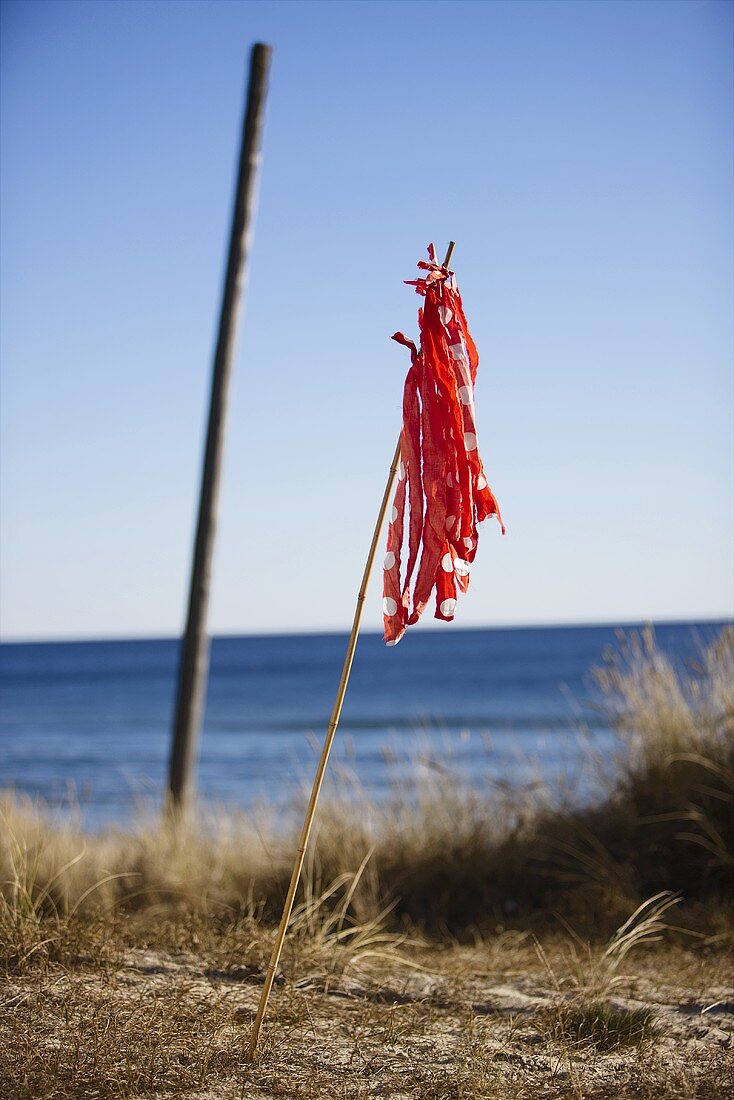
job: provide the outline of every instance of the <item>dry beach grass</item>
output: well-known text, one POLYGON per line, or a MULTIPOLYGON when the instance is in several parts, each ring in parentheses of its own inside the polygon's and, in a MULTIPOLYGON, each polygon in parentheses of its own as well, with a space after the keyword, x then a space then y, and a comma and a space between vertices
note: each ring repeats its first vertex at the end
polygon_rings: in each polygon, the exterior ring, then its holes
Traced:
POLYGON ((159 821, 128 833, 85 836, 73 821, 55 822, 40 808, 9 794, 2 804, 0 946, 3 1002, 0 1095, 23 1097, 248 1096, 329 1097, 708 1097, 733 1095, 734 1038, 734 633, 727 629, 686 674, 676 670, 656 651, 650 636, 629 639, 598 674, 620 730, 620 759, 604 793, 593 805, 566 805, 548 792, 474 794, 437 775, 410 803, 355 808, 335 801, 324 808, 272 1002, 260 1059, 254 1068, 244 1062, 249 1029, 289 869, 292 841, 264 833, 234 814, 180 827, 159 821))

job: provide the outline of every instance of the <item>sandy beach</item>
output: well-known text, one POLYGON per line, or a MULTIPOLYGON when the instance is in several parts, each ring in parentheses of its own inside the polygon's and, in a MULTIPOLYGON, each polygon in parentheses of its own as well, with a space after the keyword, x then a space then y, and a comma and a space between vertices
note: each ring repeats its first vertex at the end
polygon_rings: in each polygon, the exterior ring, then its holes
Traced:
POLYGON ((257 945, 231 941, 224 950, 192 945, 190 931, 178 951, 123 947, 125 933, 102 969, 89 958, 9 981, 3 996, 6 1024, 2 1070, 5 1094, 21 1097, 145 1097, 173 1095, 212 1100, 289 1097, 491 1098, 500 1097, 725 1097, 734 1088, 734 987, 731 982, 733 952, 713 940, 640 949, 618 972, 609 973, 600 951, 560 934, 539 939, 513 932, 500 933, 473 946, 405 947, 391 958, 347 964, 305 945, 290 953, 284 975, 276 986, 258 1064, 247 1066, 244 1057, 262 976, 257 945))
POLYGON ((3 1005, 0 1074, 4 1095, 22 1097, 369 1097, 721 1097, 733 1095, 734 925, 732 854, 734 634, 726 628, 702 653, 693 671, 680 670, 655 649, 652 635, 638 638, 599 672, 600 684, 616 710, 622 756, 604 796, 571 805, 541 794, 473 790, 437 773, 415 801, 355 804, 351 789, 325 803, 304 870, 255 1065, 247 1064, 246 1049, 290 870, 294 841, 290 835, 264 834, 236 812, 143 822, 136 828, 88 833, 74 818, 60 819, 32 800, 9 794, 2 801, 0 933, 3 1005))

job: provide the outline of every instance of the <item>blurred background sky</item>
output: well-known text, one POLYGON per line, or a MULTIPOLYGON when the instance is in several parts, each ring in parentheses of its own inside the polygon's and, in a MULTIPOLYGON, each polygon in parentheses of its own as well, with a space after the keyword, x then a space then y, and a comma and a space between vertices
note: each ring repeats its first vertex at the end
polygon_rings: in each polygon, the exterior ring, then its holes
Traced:
MULTIPOLYGON (((183 623, 213 342, 228 231, 249 47, 257 39, 274 44, 259 214, 229 422, 210 623, 217 633, 347 628, 399 423, 407 353, 388 339, 397 327, 414 333, 418 297, 405 285, 429 240, 457 242, 454 264, 482 360, 476 398, 481 450, 509 528, 505 538, 487 524, 458 626, 723 616, 734 614, 734 448, 732 358, 732 9, 731 3, 313 2, 5 2, 2 7, 2 626, 7 639, 175 634, 183 623)), ((380 625, 380 577, 374 577, 365 625, 380 625)))

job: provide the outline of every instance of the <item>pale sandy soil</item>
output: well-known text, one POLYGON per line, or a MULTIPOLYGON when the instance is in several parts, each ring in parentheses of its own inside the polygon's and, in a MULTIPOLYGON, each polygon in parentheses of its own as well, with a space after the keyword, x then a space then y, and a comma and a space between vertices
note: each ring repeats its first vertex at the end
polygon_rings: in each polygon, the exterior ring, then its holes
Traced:
POLYGON ((604 989, 595 959, 569 942, 538 947, 528 938, 501 938, 480 947, 416 948, 402 953, 423 970, 377 959, 327 978, 323 964, 300 960, 298 978, 280 978, 272 999, 259 1060, 252 1068, 243 1059, 262 979, 260 967, 229 965, 223 969, 196 955, 129 950, 100 974, 89 958, 72 967, 7 980, 3 992, 3 1097, 160 1097, 175 1095, 208 1100, 287 1097, 300 1098, 638 1097, 734 1097, 734 985, 730 960, 713 951, 661 946, 628 963, 626 976, 604 989), (649 1009, 656 1033, 606 1052, 591 1040, 565 1035, 558 1022, 565 1008, 592 1003, 624 1010, 649 1009))

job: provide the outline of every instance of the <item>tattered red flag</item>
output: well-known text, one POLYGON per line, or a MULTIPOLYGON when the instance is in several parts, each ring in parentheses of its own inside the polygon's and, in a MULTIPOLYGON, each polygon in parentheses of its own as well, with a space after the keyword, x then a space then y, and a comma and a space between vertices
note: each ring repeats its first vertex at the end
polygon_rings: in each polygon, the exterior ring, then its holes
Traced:
POLYGON ((384 564, 383 605, 386 644, 394 646, 421 615, 435 587, 437 619, 453 620, 458 591, 466 592, 478 541, 478 523, 494 514, 505 532, 497 502, 488 484, 478 450, 473 394, 479 356, 469 331, 454 273, 437 262, 433 244, 428 247, 429 262, 420 261, 417 266, 428 274, 408 282, 426 299, 418 314, 420 347, 400 332, 391 337, 411 350, 411 364, 404 387, 400 467, 388 532, 387 551, 384 564), (407 512, 408 556, 403 583, 399 576, 407 512))

